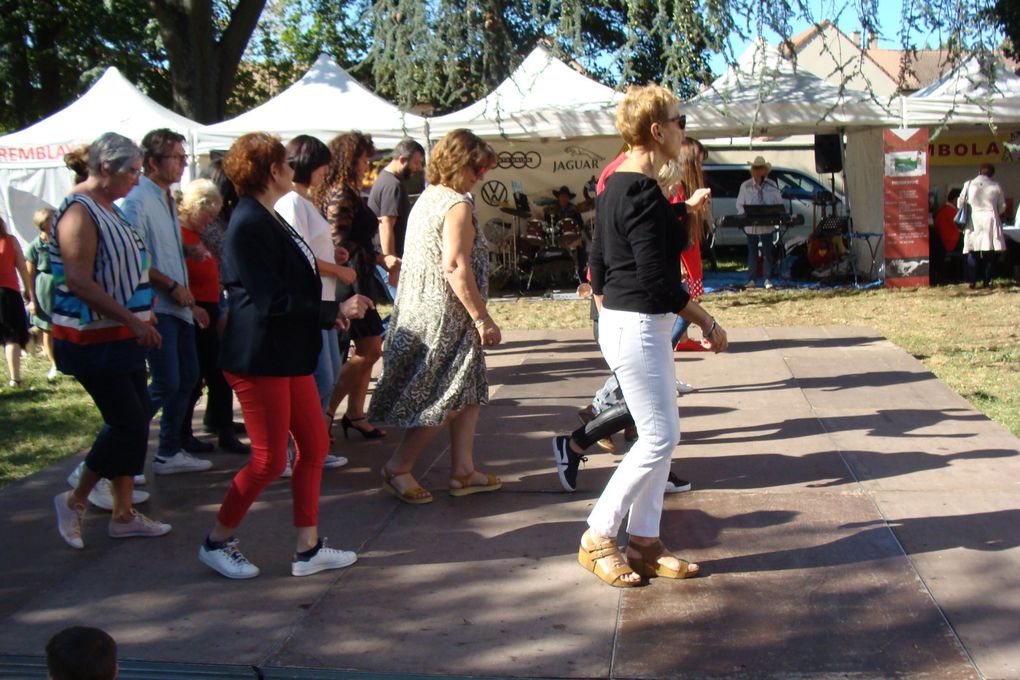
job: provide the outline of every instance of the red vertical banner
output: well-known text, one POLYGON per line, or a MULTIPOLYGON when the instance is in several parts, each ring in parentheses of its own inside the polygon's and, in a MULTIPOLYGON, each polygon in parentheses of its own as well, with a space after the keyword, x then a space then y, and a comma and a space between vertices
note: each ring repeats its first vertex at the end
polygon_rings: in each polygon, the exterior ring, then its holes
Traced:
POLYGON ((885 287, 929 286, 928 175, 928 130, 923 129, 888 129, 884 131, 884 227, 885 287))

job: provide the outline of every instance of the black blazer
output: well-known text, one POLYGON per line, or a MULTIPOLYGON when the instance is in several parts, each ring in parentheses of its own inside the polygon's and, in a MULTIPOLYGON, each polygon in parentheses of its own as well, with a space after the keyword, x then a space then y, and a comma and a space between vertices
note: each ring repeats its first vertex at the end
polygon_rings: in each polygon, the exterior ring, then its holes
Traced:
POLYGON ((220 367, 235 374, 258 376, 297 376, 313 374, 321 347, 321 333, 319 323, 321 284, 318 271, 282 224, 266 208, 253 198, 245 196, 240 198, 229 221, 224 244, 221 265, 221 279, 227 296, 229 313, 219 355, 220 367))

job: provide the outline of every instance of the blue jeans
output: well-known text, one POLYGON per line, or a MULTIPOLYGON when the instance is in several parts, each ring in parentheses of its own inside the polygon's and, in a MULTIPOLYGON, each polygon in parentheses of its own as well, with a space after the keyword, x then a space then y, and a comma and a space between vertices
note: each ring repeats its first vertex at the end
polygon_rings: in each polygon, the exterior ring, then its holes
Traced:
POLYGON ((748 247, 747 263, 748 265, 748 280, 752 281, 756 279, 757 269, 757 255, 759 242, 761 243, 763 258, 763 275, 766 280, 771 278, 772 271, 773 249, 773 233, 759 235, 751 234, 746 235, 748 247))
POLYGON ((376 273, 387 291, 391 302, 394 302, 396 298, 397 288, 390 285, 388 276, 390 275, 385 268, 380 265, 376 265, 376 273))
POLYGON ((335 328, 322 331, 322 346, 314 373, 314 377, 323 413, 326 412, 331 394, 340 374, 341 363, 338 341, 338 332, 335 328))
MULTIPOLYGON (((677 316, 673 326, 671 334, 671 346, 675 346, 679 341, 681 337, 687 330, 691 324, 691 322, 678 315, 677 316)), ((689 293, 689 289, 687 284, 683 282, 682 286, 685 291, 689 293)))
POLYGON ((195 326, 172 315, 157 313, 157 330, 162 338, 161 347, 151 350, 148 357, 151 379, 148 390, 152 414, 162 408, 158 449, 156 455, 163 458, 171 457, 181 450, 181 434, 183 422, 188 412, 191 395, 199 376, 195 331, 195 326))

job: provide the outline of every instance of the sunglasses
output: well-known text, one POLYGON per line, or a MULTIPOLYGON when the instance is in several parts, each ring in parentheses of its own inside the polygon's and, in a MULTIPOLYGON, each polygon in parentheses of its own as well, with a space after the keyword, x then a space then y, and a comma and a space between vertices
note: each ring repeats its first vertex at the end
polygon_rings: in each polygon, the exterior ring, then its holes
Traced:
POLYGON ((687 119, 686 114, 681 114, 676 116, 675 116, 668 119, 669 122, 672 122, 677 124, 680 130, 686 130, 686 125, 687 119))

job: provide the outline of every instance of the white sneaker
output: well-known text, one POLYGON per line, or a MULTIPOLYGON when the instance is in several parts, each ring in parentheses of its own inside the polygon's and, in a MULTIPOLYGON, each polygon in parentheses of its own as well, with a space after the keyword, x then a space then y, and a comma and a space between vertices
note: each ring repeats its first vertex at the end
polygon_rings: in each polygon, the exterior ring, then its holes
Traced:
MULTIPOLYGON (((112 511, 113 506, 112 493, 112 485, 109 479, 101 479, 99 483, 93 488, 88 497, 89 502, 103 510, 112 511)), ((76 488, 79 483, 85 464, 83 460, 69 475, 66 481, 72 488, 76 488)), ((135 505, 147 502, 150 496, 147 492, 135 489, 132 493, 132 504, 135 505)), ((135 476, 135 485, 138 485, 138 476, 145 480, 143 475, 135 476)))
POLYGON ((348 464, 348 459, 342 456, 327 454, 323 463, 323 468, 326 469, 340 468, 348 464))
POLYGON ((69 491, 54 496, 54 503, 57 519, 57 528, 62 538, 72 547, 78 549, 83 549, 84 545, 81 535, 82 523, 85 510, 84 504, 72 509, 67 506, 67 501, 71 492, 69 491))
POLYGON ((46 379, 51 382, 58 380, 60 376, 59 372, 55 366, 51 366, 49 370, 46 375, 46 379))
MULTIPOLYGON (((93 488, 88 497, 89 502, 99 508, 108 511, 112 511, 113 507, 112 484, 110 480, 104 478, 93 488)), ((145 503, 149 500, 149 493, 141 490, 132 490, 132 505, 137 505, 145 503)))
POLYGON ((753 279, 751 279, 746 282, 745 287, 747 289, 752 289, 756 287, 756 281, 753 279))
POLYGON ((172 529, 171 525, 154 520, 132 509, 132 521, 125 523, 116 522, 111 518, 108 528, 108 536, 112 538, 145 537, 156 537, 164 535, 172 529))
POLYGON ((208 549, 204 541, 200 547, 198 555, 200 561, 227 578, 234 579, 249 579, 258 576, 260 572, 257 566, 248 561, 237 547, 238 542, 236 538, 231 538, 222 547, 214 549, 208 549))
POLYGON ((770 290, 774 288, 772 282, 768 279, 767 278, 764 282, 764 288, 770 290))
POLYGON ((675 381, 676 389, 678 396, 683 396, 692 393, 695 389, 692 385, 681 380, 677 379, 675 381))
POLYGON ((349 566, 357 561, 357 556, 354 552, 327 548, 325 538, 320 538, 319 548, 315 554, 310 557, 304 558, 295 554, 292 560, 292 576, 308 576, 326 570, 338 569, 349 566))
POLYGON ((280 475, 281 478, 291 478, 293 473, 293 462, 295 458, 295 453, 292 440, 288 444, 286 455, 286 463, 284 471, 280 475))
POLYGON ((213 465, 211 461, 197 458, 182 450, 172 456, 167 458, 155 457, 152 467, 155 474, 160 475, 164 475, 204 471, 210 469, 213 465))

